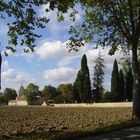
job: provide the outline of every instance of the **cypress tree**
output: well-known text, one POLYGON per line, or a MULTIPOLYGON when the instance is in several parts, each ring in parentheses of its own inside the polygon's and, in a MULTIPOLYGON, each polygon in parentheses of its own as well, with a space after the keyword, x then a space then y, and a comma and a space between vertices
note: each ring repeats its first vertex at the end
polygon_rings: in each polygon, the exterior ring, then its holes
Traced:
POLYGON ((89 69, 87 65, 87 58, 85 54, 84 54, 81 61, 81 72, 83 79, 83 94, 82 92, 83 96, 83 101, 86 102, 90 102, 91 98, 91 85, 90 78, 89 69))
POLYGON ((96 64, 94 68, 94 72, 93 83, 93 100, 96 102, 100 102, 102 99, 103 89, 104 91, 103 85, 104 73, 103 68, 105 67, 104 64, 104 58, 103 60, 102 56, 100 51, 99 54, 96 60, 96 64))
POLYGON ((79 94, 77 87, 77 83, 75 82, 74 81, 73 88, 73 96, 75 101, 79 103, 81 102, 79 94))
POLYGON ((119 86, 120 84, 119 89, 120 89, 119 94, 119 98, 120 96, 119 101, 124 101, 125 99, 125 86, 124 75, 122 69, 120 69, 119 78, 119 86))
POLYGON ((128 101, 132 101, 133 89, 133 79, 132 68, 130 67, 126 74, 125 81, 126 79, 125 93, 127 102, 128 101))
POLYGON ((113 97, 112 96, 113 101, 117 102, 117 100, 118 102, 120 98, 119 89, 119 78, 118 65, 117 60, 115 59, 113 67, 112 75, 111 80, 111 93, 113 97))
POLYGON ((77 95, 76 97, 80 96, 79 97, 79 101, 84 102, 90 102, 91 100, 91 86, 90 79, 89 70, 87 64, 87 58, 85 54, 84 54, 81 60, 81 68, 78 73, 77 76, 75 83, 76 87, 74 88, 77 89, 77 95))

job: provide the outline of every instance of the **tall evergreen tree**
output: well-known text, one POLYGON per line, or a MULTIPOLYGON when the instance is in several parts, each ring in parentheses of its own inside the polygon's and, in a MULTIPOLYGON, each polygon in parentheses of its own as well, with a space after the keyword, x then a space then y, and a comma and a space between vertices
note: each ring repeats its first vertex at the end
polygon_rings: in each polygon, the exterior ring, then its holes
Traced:
POLYGON ((95 62, 96 62, 96 64, 94 68, 94 72, 93 83, 93 99, 95 102, 99 102, 101 101, 104 88, 103 88, 104 70, 103 70, 105 66, 104 65, 104 58, 103 60, 102 55, 100 51, 98 55, 98 56, 95 62))
POLYGON ((89 70, 87 64, 87 58, 85 54, 84 54, 81 60, 81 68, 78 73, 77 76, 75 83, 75 87, 76 85, 75 89, 77 89, 77 98, 79 95, 80 99, 79 101, 82 102, 90 102, 91 98, 91 86, 90 79, 89 70))
POLYGON ((113 67, 112 75, 111 80, 111 93, 113 97, 112 96, 113 101, 117 102, 117 100, 118 102, 120 98, 119 89, 119 78, 118 65, 117 60, 115 59, 113 67))
POLYGON ((85 54, 84 54, 81 61, 81 74, 83 78, 83 94, 82 92, 83 96, 83 100, 82 98, 83 102, 90 102, 91 98, 91 85, 90 78, 89 69, 87 65, 87 58, 85 54))
POLYGON ((77 88, 77 84, 78 83, 74 82, 73 87, 73 96, 75 101, 79 103, 81 102, 80 99, 79 93, 77 88))
POLYGON ((77 91, 79 92, 77 92, 77 96, 79 96, 80 101, 79 99, 80 102, 84 102, 84 97, 85 99, 84 95, 84 91, 83 93, 84 89, 83 85, 84 81, 84 77, 83 74, 81 70, 79 70, 77 76, 75 83, 77 91))
POLYGON ((132 101, 133 89, 133 79, 132 68, 130 67, 126 74, 125 81, 126 81, 125 92, 127 101, 132 101))
POLYGON ((119 98, 120 96, 119 101, 124 101, 125 99, 125 86, 124 75, 122 69, 120 69, 119 76, 119 90, 120 88, 119 95, 120 95, 119 98))

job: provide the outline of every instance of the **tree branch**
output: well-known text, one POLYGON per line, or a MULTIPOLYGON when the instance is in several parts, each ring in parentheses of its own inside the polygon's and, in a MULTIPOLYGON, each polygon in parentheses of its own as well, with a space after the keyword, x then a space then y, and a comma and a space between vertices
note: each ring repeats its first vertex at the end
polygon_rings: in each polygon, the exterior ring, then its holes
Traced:
POLYGON ((139 42, 140 34, 140 0, 139 1, 139 10, 138 21, 136 27, 136 37, 139 42))
POLYGON ((128 35, 124 30, 122 26, 121 22, 120 22, 118 17, 114 6, 112 2, 111 3, 112 13, 116 21, 116 25, 119 26, 120 30, 124 36, 125 38, 126 36, 127 40, 129 40, 129 36, 128 35))
POLYGON ((128 0, 128 5, 130 9, 130 19, 132 31, 132 38, 135 37, 136 31, 135 33, 135 28, 134 19, 133 8, 131 0, 128 0))
MULTIPOLYGON (((129 24, 128 22, 126 23, 125 24, 125 19, 123 17, 122 20, 121 20, 123 25, 122 25, 124 28, 126 33, 127 33, 130 39, 132 35, 131 34, 129 30, 129 26, 128 28, 129 24)), ((121 9, 119 5, 118 9, 119 8, 120 15, 124 15, 124 12, 122 11, 122 7, 121 9)), ((122 6, 125 7, 124 4, 125 3, 121 0, 119 0, 118 4, 124 5, 122 6)))

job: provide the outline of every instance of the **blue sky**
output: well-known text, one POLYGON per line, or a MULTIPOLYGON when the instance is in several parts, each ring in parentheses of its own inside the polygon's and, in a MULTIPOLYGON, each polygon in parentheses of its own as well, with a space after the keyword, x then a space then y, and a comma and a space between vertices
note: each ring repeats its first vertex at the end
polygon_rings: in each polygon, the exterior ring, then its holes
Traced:
MULTIPOLYGON (((48 14, 52 20, 48 23, 46 28, 42 30, 38 30, 38 33, 43 36, 37 40, 36 45, 37 46, 34 53, 31 52, 27 54, 22 53, 22 51, 19 51, 13 55, 10 51, 8 58, 3 55, 2 74, 2 90, 7 87, 14 88, 18 90, 21 84, 25 86, 32 82, 39 85, 41 90, 45 85, 51 84, 56 87, 60 84, 65 83, 73 83, 76 77, 77 73, 80 68, 80 61, 83 54, 87 55, 89 70, 90 68, 91 79, 94 72, 93 68, 95 64, 95 60, 99 51, 102 51, 105 61, 106 69, 105 67, 104 86, 105 90, 110 90, 110 80, 113 63, 114 59, 121 57, 118 51, 114 56, 108 56, 108 48, 103 49, 92 49, 94 45, 88 44, 80 49, 79 52, 74 52, 68 53, 68 49, 66 47, 66 43, 68 40, 69 36, 68 32, 71 24, 77 24, 81 19, 81 15, 77 14, 76 17, 76 22, 74 23, 68 20, 68 14, 65 15, 65 21, 60 23, 57 22, 56 11, 53 11, 48 14)), ((4 21, 0 21, 1 32, 0 33, 1 50, 4 50, 3 46, 6 46, 8 38, 6 35, 8 29, 4 21)), ((38 11, 41 17, 45 15, 45 9, 48 5, 43 5, 38 11)))

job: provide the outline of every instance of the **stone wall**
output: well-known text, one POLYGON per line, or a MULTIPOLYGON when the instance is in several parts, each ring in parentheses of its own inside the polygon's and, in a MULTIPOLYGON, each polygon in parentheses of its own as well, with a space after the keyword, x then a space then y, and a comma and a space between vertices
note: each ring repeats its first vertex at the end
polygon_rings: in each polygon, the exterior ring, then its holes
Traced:
POLYGON ((17 101, 17 105, 20 106, 27 106, 28 105, 27 101, 23 100, 24 101, 17 101))
POLYGON ((52 104, 56 107, 132 107, 132 102, 119 102, 117 103, 93 103, 89 104, 88 102, 88 104, 84 103, 78 104, 52 104))
POLYGON ((28 104, 26 100, 16 101, 18 100, 11 100, 13 101, 9 101, 8 104, 10 106, 27 106, 28 104))
POLYGON ((15 106, 16 104, 16 100, 12 100, 8 102, 8 105, 11 106, 15 106))

